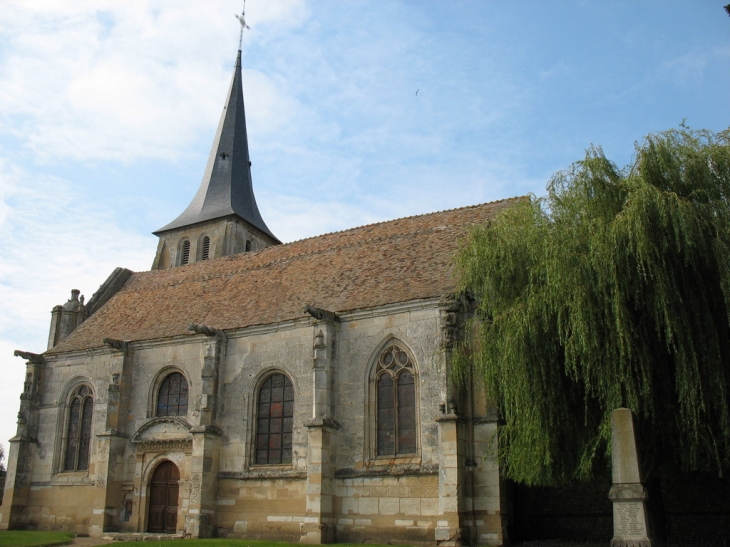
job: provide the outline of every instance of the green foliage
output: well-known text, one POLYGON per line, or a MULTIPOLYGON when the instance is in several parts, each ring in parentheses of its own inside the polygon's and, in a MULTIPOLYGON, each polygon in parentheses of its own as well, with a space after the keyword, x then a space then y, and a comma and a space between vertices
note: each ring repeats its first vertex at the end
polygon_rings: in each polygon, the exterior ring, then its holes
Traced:
POLYGON ((0 531, 0 547, 48 547, 69 544, 75 535, 70 532, 20 531, 12 530, 14 531, 0 531))
MULTIPOLYGON (((505 422, 498 435, 500 461, 506 477, 528 484, 556 484, 589 477, 598 469, 604 469, 610 455, 610 412, 626 406, 637 414, 646 463, 725 473, 730 467, 730 132, 693 131, 684 127, 648 137, 636 147, 635 163, 621 171, 596 146, 587 151, 586 158, 552 177, 546 198, 523 200, 486 226, 475 229, 456 259, 462 287, 478 300, 474 337, 462 348, 484 381, 505 422)), ((456 375, 464 375, 464 358, 456 375)))
MULTIPOLYGON (((191 547, 301 547, 300 543, 290 543, 261 540, 225 539, 186 539, 183 544, 178 540, 169 540, 144 542, 151 547, 191 547)), ((139 542, 114 542, 114 547, 128 547, 132 546, 139 547, 139 542)), ((332 544, 332 547, 361 547, 361 544, 332 544)), ((381 545, 369 544, 373 547, 386 547, 381 545)))
MULTIPOLYGON (((48 547, 62 545, 70 543, 75 534, 68 532, 11 531, 0 531, 0 547, 48 547)), ((224 539, 188 539, 183 542, 172 540, 148 541, 143 543, 152 547, 193 547, 300 547, 299 543, 295 544, 262 540, 224 539)), ((131 542, 114 542, 114 547, 134 546, 139 547, 140 542, 135 541, 131 542)), ((359 547, 361 544, 333 544, 333 547, 359 547)), ((372 544, 372 547, 384 547, 384 546, 372 544)))

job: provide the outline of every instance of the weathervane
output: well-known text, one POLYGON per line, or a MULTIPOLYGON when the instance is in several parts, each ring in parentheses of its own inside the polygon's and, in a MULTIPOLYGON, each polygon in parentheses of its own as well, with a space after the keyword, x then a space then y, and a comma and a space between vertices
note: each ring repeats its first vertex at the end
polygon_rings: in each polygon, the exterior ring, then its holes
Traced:
POLYGON ((239 22, 241 26, 239 41, 239 50, 243 49, 242 48, 242 41, 243 33, 244 29, 250 29, 250 27, 246 24, 245 19, 245 0, 243 0, 243 6, 242 13, 240 16, 236 14, 235 15, 239 22))

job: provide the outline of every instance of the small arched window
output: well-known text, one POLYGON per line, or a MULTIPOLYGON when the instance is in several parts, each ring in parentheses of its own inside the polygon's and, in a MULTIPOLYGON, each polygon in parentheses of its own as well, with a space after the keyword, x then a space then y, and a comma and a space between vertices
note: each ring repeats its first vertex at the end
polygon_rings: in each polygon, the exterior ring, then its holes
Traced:
POLYGON ((161 384, 158 393, 157 401, 156 416, 183 416, 187 415, 188 407, 188 384, 184 376, 178 372, 174 372, 166 377, 161 384))
POLYGON ((250 252, 252 249, 252 244, 251 240, 246 240, 245 245, 245 252, 250 252))
POLYGON ((205 236, 202 241, 202 245, 201 260, 208 260, 209 258, 210 244, 210 238, 207 236, 205 236))
POLYGON ((187 238, 182 243, 180 264, 185 265, 189 263, 190 255, 190 242, 187 238))
POLYGON ((91 437, 93 409, 93 400, 91 390, 88 385, 81 385, 74 390, 68 402, 68 414, 65 457, 63 471, 79 471, 88 469, 91 437))
POLYGON ((391 456, 413 454, 417 452, 416 433, 415 372, 413 364, 408 353, 396 344, 391 344, 381 353, 376 366, 375 382, 376 398, 376 456, 391 456))
POLYGON ((258 395, 257 423, 255 460, 256 464, 284 464, 292 462, 292 436, 294 397, 294 392, 291 380, 285 374, 277 373, 268 377, 260 388, 258 395))

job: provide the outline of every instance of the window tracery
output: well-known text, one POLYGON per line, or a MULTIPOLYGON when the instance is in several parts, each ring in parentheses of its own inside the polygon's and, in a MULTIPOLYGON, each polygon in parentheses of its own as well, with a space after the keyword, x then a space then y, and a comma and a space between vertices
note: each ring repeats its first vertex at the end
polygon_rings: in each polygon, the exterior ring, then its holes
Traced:
POLYGON ((63 471, 79 471, 88 469, 91 438, 91 431, 93 411, 93 401, 91 389, 85 383, 74 390, 68 402, 68 416, 65 454, 63 471))
POLYGON ((393 456, 417 453, 416 412, 415 367, 407 351, 395 343, 391 343, 381 353, 376 364, 375 377, 375 412, 376 432, 375 447, 377 456, 393 456))

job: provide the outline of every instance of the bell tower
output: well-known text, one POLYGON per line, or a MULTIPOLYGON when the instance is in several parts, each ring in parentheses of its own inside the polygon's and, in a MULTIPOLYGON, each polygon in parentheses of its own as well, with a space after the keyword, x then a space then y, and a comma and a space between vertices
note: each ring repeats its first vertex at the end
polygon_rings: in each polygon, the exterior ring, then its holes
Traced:
POLYGON ((177 218, 154 233, 160 238, 152 270, 167 269, 198 261, 260 249, 281 243, 268 228, 260 215, 253 191, 242 87, 241 64, 241 51, 239 47, 231 84, 200 187, 189 205, 177 218))

